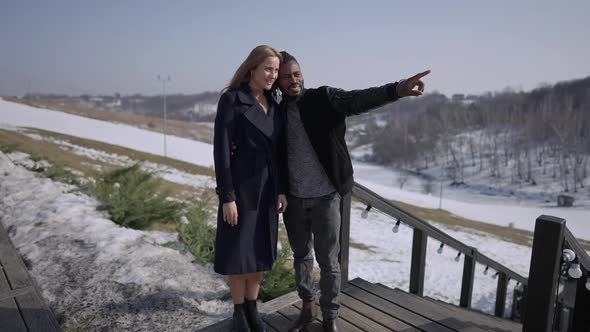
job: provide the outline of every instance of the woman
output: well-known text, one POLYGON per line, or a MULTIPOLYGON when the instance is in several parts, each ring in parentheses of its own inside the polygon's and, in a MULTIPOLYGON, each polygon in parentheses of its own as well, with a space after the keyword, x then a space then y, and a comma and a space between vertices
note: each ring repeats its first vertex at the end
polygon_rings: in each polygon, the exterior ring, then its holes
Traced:
POLYGON ((214 268, 216 272, 227 276, 234 305, 234 323, 236 331, 266 331, 257 311, 256 302, 264 271, 271 270, 277 253, 278 214, 283 212, 287 205, 284 188, 285 174, 278 155, 283 122, 278 113, 278 107, 272 96, 273 85, 278 75, 281 54, 269 46, 262 45, 253 49, 247 58, 239 67, 219 100, 214 131, 214 153, 217 187, 220 202, 218 213, 214 268))

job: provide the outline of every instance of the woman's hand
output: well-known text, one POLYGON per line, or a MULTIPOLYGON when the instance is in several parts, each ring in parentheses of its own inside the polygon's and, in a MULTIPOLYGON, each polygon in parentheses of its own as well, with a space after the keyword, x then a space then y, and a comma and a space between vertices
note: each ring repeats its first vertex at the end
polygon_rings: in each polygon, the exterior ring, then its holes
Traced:
POLYGON ((284 194, 280 194, 278 195, 277 204, 277 213, 279 214, 283 213, 286 209, 287 205, 288 205, 286 197, 284 194))
POLYGON ((233 202, 224 203, 223 206, 223 217, 224 221, 228 223, 229 225, 233 226, 237 225, 238 221, 238 215, 237 206, 235 201, 231 201, 233 202))

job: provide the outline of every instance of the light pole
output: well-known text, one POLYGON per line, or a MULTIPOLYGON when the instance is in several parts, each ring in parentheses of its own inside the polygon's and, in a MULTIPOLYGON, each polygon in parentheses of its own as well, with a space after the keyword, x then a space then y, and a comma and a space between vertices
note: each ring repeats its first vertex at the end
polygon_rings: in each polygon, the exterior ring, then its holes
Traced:
POLYGON ((166 158, 167 156, 166 136, 167 130, 167 113, 166 92, 166 83, 171 81, 171 79, 169 75, 165 78, 158 75, 157 79, 162 83, 163 95, 163 100, 164 122, 164 132, 163 130, 164 138, 164 154, 166 158))
POLYGON ((444 176, 442 162, 441 164, 440 182, 440 189, 439 198, 440 196, 439 205, 439 210, 442 210, 443 191, 443 186, 444 176))

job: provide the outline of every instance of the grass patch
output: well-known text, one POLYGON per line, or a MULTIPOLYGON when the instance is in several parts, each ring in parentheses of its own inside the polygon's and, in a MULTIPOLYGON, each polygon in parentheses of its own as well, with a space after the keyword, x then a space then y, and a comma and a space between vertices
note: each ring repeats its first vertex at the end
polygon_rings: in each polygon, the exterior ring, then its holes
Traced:
POLYGON ((533 233, 529 231, 481 222, 457 216, 445 210, 423 208, 397 201, 392 201, 392 203, 415 216, 425 220, 441 223, 453 227, 460 227, 463 231, 468 230, 480 231, 494 235, 504 240, 518 244, 529 246, 532 246, 533 233))
POLYGON ((179 238, 187 245, 188 249, 196 258, 197 262, 202 264, 213 263, 214 259, 215 239, 216 229, 208 224, 209 213, 206 207, 206 203, 201 202, 189 209, 185 215, 189 223, 178 222, 177 227, 179 238))
POLYGON ((91 323, 97 318, 96 314, 92 314, 87 317, 83 319, 81 323, 73 323, 73 325, 65 329, 65 332, 80 332, 87 331, 91 323))
POLYGON ((169 200, 170 192, 160 190, 160 181, 150 173, 141 170, 139 163, 129 167, 103 173, 97 180, 92 189, 97 198, 105 205, 105 209, 110 212, 114 222, 120 225, 136 229, 144 229, 153 224, 158 223, 164 224, 177 222, 181 214, 184 204, 169 200))
MULTIPOLYGON (((397 201, 391 201, 392 203, 415 216, 425 220, 441 223, 452 227, 461 228, 462 231, 478 231, 488 233, 507 241, 522 245, 532 246, 533 232, 525 230, 481 222, 457 216, 445 210, 423 208, 397 201)), ((577 240, 585 250, 590 250, 590 241, 579 239, 577 240)))
POLYGON ((385 258, 380 260, 384 262, 395 263, 400 263, 400 260, 387 259, 385 258))
POLYGON ((38 153, 34 152, 29 154, 29 159, 34 162, 37 163, 42 160, 47 159, 38 153))
POLYGON ((366 245, 362 243, 352 241, 352 240, 349 241, 349 245, 351 248, 355 248, 360 250, 367 251, 372 253, 376 253, 375 249, 374 251, 375 246, 366 245))
POLYGON ((19 147, 15 144, 1 144, 0 142, 0 151, 6 154, 11 153, 17 151, 17 147, 19 147))
MULTIPOLYGON (((5 147, 10 147, 11 151, 21 151, 30 155, 40 155, 51 164, 64 165, 83 174, 84 177, 97 178, 102 171, 111 171, 120 168, 120 166, 76 154, 70 149, 58 144, 31 138, 22 133, 0 129, 0 144, 5 147)), ((40 130, 29 130, 43 136, 47 135, 57 139, 67 141, 78 146, 95 149, 106 153, 126 156, 133 160, 134 157, 147 157, 142 159, 168 165, 175 168, 181 167, 183 171, 191 174, 208 176, 213 174, 213 169, 170 159, 164 157, 151 159, 148 154, 107 144, 103 144, 92 141, 40 130)), ((174 196, 179 199, 190 199, 196 191, 212 192, 212 189, 205 188, 200 190, 188 185, 162 180, 162 187, 171 191, 174 196)), ((175 224, 170 225, 164 225, 164 229, 171 232, 175 232, 175 224)))
POLYGON ((76 175, 67 169, 62 165, 52 165, 43 171, 47 177, 55 181, 59 181, 60 182, 69 184, 79 186, 81 185, 80 181, 77 175, 76 175))
POLYGON ((20 151, 26 153, 38 160, 42 159, 46 160, 53 165, 65 165, 68 167, 90 176, 97 174, 94 168, 88 165, 111 166, 107 164, 93 160, 87 157, 79 156, 71 152, 62 149, 59 145, 31 138, 21 133, 0 129, 0 143, 4 146, 10 146, 12 151, 9 152, 20 151), (40 159, 34 156, 42 156, 40 159))
POLYGON ((143 161, 147 161, 162 165, 165 165, 188 173, 209 176, 214 176, 214 171, 212 167, 206 167, 193 164, 186 162, 148 153, 143 152, 119 146, 86 139, 54 132, 31 128, 27 129, 31 131, 47 137, 51 137, 58 140, 63 140, 75 145, 104 152, 110 154, 114 154, 128 157, 132 160, 143 161))
POLYGON ((260 287, 259 298, 264 302, 268 301, 286 294, 294 290, 295 290, 295 277, 291 259, 292 257, 292 251, 287 241, 281 241, 281 248, 277 254, 277 259, 271 271, 265 273, 263 280, 260 287))

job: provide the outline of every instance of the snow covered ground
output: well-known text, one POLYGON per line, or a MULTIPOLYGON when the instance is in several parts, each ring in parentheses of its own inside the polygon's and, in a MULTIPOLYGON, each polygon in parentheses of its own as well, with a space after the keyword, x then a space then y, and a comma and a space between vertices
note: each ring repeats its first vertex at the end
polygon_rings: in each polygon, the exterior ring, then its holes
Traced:
MULTIPOLYGON (((226 299, 229 292, 223 277, 214 273, 211 267, 191 263, 194 258, 189 252, 169 248, 162 244, 179 243, 175 234, 153 231, 139 231, 121 227, 109 220, 107 215, 95 209, 100 203, 94 199, 76 191, 74 187, 49 180, 19 166, 13 166, 10 160, 0 152, 0 210, 1 220, 15 246, 26 262, 44 297, 54 311, 62 328, 87 327, 82 330, 121 331, 186 331, 208 325, 217 319, 225 317, 231 312, 231 304, 226 299)), ((172 247, 183 247, 179 244, 172 247)))
MULTIPOLYGON (((127 125, 112 123, 60 112, 37 108, 10 102, 0 99, 0 126, 4 124, 20 127, 37 128, 126 147, 140 151, 164 156, 164 141, 163 134, 141 129, 127 125)), ((212 145, 171 135, 167 135, 167 156, 173 158, 208 167, 213 165, 212 145)))
MULTIPOLYGON (((230 314, 229 301, 219 301, 228 292, 222 280, 208 269, 191 263, 190 254, 163 247, 162 243, 176 241, 176 236, 166 233, 129 230, 116 225, 95 209, 98 203, 91 198, 79 193, 70 192, 71 187, 42 178, 19 167, 10 167, 9 162, 3 159, 0 163, 0 209, 3 223, 21 254, 30 262, 31 272, 51 305, 72 324, 95 315, 101 317, 114 311, 118 312, 105 328, 134 325, 140 330, 161 330, 162 325, 172 330, 198 325, 230 314), (59 285, 54 280, 64 280, 59 285)), ((359 277, 408 290, 412 238, 411 229, 402 225, 398 233, 390 232, 395 221, 377 212, 371 213, 368 219, 359 218, 363 206, 355 204, 351 216, 351 241, 361 245, 350 248, 350 278, 359 277)), ((0 100, 0 128, 20 130, 14 127, 33 127, 109 143, 162 155, 162 134, 53 111, 37 109, 0 100)), ((445 190, 442 207, 457 215, 505 226, 512 221, 515 227, 532 230, 535 218, 544 213, 564 217, 576 236, 590 240, 589 208, 551 208, 533 201, 515 201, 505 197, 476 196, 457 190, 445 190)), ((456 251, 446 247, 442 254, 437 254, 438 241, 429 240, 424 294, 458 304, 463 259, 455 263, 456 251)), ((410 182, 400 191, 396 182, 399 174, 387 168, 355 162, 355 179, 385 197, 424 207, 438 208, 439 197, 421 193, 423 184, 410 182)), ((436 225, 445 231, 526 277, 530 261, 530 247, 513 244, 488 234, 436 225)), ((178 159, 206 166, 212 165, 212 145, 169 136, 168 154, 178 159)), ((477 265, 473 305, 488 312, 494 309, 496 279, 492 278, 494 271, 483 274, 484 267, 477 265)), ((161 174, 182 183, 210 186, 206 177, 198 178, 169 169, 161 174)), ((93 158, 126 164, 134 161, 100 151, 68 146, 93 158)), ((514 282, 509 284, 509 302, 514 282)), ((161 170, 161 164, 152 166, 161 170)))
MULTIPOLYGON (((558 207, 553 203, 536 200, 516 200, 510 197, 500 196, 478 195, 457 189, 451 189, 447 186, 443 188, 442 208, 456 215, 479 221, 502 226, 507 226, 511 224, 516 228, 533 231, 536 218, 543 214, 550 215, 566 219, 567 226, 576 237, 588 240, 590 239, 590 206, 558 207)), ((413 183, 407 183, 403 189, 399 189, 398 181, 399 173, 382 166, 368 164, 360 162, 354 162, 354 168, 356 181, 384 197, 422 207, 439 209, 440 199, 438 194, 440 188, 437 182, 433 194, 427 194, 421 193, 423 184, 419 179, 415 178, 413 183)))

